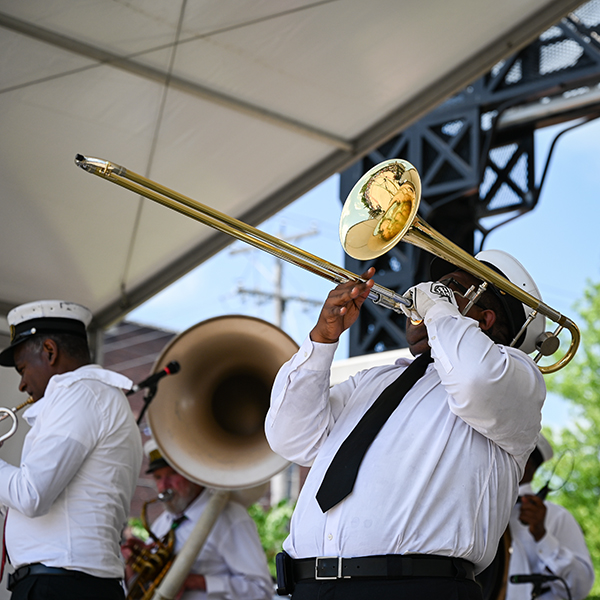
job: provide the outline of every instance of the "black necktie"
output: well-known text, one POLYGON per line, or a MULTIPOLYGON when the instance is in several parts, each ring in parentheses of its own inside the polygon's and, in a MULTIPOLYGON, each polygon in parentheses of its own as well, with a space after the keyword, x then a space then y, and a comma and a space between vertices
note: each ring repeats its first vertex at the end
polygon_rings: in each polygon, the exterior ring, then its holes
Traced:
POLYGON ((188 517, 184 514, 183 514, 173 520, 170 529, 173 530, 177 529, 182 522, 188 519, 188 517))
POLYGON ((418 356, 397 379, 385 389, 363 416, 352 431, 339 448, 326 472, 322 483, 316 495, 317 501, 324 513, 338 503, 351 493, 361 463, 367 450, 387 420, 397 407, 405 395, 423 375, 432 359, 429 351, 418 356))

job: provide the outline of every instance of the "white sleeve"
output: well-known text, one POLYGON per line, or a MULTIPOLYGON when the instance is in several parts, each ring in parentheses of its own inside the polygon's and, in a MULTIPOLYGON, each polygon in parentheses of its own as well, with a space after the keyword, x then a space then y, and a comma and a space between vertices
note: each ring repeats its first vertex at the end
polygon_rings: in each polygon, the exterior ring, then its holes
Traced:
POLYGON ((270 409, 267 414, 265 424, 265 434, 272 449, 288 460, 304 466, 311 465, 323 442, 326 438, 355 386, 354 380, 351 379, 330 389, 330 370, 337 344, 326 344, 314 343, 308 337, 293 358, 281 367, 273 386, 270 409))
POLYGON ((58 435, 50 434, 28 454, 27 459, 19 468, 0 460, 0 498, 3 503, 30 518, 46 515, 56 499, 75 475, 87 457, 88 449, 78 441, 58 435))
POLYGON ((449 395, 449 409, 476 430, 523 463, 533 449, 537 435, 541 427, 541 410, 545 397, 545 384, 540 371, 532 359, 521 351, 495 344, 480 328, 477 322, 462 315, 448 303, 437 303, 427 314, 426 324, 435 365, 442 383, 449 395))
POLYGON ((98 439, 98 416, 93 407, 92 398, 85 399, 87 387, 79 385, 73 385, 67 388, 61 387, 56 400, 48 398, 51 410, 44 410, 43 420, 35 434, 35 441, 23 456, 20 467, 13 466, 0 460, 0 502, 1 502, 31 518, 47 514, 57 497, 66 487, 78 471, 98 439))
POLYGON ((206 588, 208 597, 215 600, 234 600, 242 598, 246 600, 270 600, 273 596, 274 588, 255 524, 248 515, 248 518, 238 519, 232 522, 226 534, 218 540, 218 550, 227 566, 229 573, 225 575, 205 574, 206 588))

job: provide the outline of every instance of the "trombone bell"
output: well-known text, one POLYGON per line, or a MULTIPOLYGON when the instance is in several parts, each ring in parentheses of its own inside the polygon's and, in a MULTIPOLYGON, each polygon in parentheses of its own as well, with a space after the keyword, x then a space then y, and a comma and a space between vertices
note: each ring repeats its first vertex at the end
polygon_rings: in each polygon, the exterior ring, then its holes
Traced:
POLYGON ((353 187, 343 207, 339 229, 341 242, 347 254, 358 260, 369 260, 380 256, 392 248, 405 236, 416 217, 421 197, 421 182, 418 172, 412 164, 400 159, 392 159, 379 164, 368 171, 353 187))

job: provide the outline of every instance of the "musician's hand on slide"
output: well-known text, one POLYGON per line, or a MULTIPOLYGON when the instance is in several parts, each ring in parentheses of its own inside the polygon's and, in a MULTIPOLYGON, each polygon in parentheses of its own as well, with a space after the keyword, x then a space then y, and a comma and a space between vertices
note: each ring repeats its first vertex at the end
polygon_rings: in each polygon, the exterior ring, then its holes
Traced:
POLYGON ((401 308, 406 315, 413 321, 420 321, 424 320, 428 311, 438 302, 447 302, 457 307, 456 300, 453 291, 445 285, 439 282, 425 282, 411 287, 403 296, 404 298, 411 299, 413 304, 410 309, 402 305, 401 308))
POLYGON ((519 518, 520 522, 529 526, 529 531, 536 541, 542 539, 546 532, 544 523, 547 510, 545 505, 542 499, 533 495, 526 495, 521 497, 521 508, 519 518))
POLYGON ((348 282, 339 285, 331 291, 322 309, 317 323, 310 334, 311 340, 318 343, 334 343, 338 341, 341 334, 353 324, 357 319, 362 305, 368 296, 374 282, 372 278, 375 273, 375 268, 371 267, 362 276, 367 282, 348 282))

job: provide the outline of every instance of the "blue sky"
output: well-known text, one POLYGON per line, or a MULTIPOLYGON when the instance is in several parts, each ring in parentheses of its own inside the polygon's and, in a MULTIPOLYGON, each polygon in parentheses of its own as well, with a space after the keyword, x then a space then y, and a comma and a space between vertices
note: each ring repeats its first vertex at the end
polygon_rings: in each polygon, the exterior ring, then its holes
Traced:
MULTIPOLYGON (((523 262, 537 283, 547 304, 576 321, 575 303, 582 295, 587 282, 600 280, 600 213, 599 202, 600 178, 600 120, 582 126, 562 136, 556 146, 538 205, 533 211, 493 231, 486 240, 485 247, 505 250, 523 262)), ((276 322, 274 302, 258 302, 257 297, 237 293, 240 287, 270 292, 274 289, 275 259, 236 241, 232 246, 217 255, 131 313, 128 318, 138 322, 179 332, 205 319, 226 314, 245 314, 276 322)), ((304 249, 342 267, 345 256, 339 242, 338 227, 341 206, 338 188, 338 176, 333 176, 259 227, 279 237, 298 236, 316 228, 319 233, 293 243, 304 249)), ((322 301, 332 286, 328 281, 285 263, 282 279, 284 294, 322 301)), ((318 317, 318 308, 299 302, 289 302, 283 317, 282 328, 300 344, 318 317)), ((569 124, 540 130, 536 135, 536 177, 540 178, 552 138, 569 124)), ((572 416, 568 406, 559 398, 549 397, 544 410, 544 425, 561 426, 572 416)), ((343 340, 336 356, 341 359, 347 357, 347 341, 343 340)))

